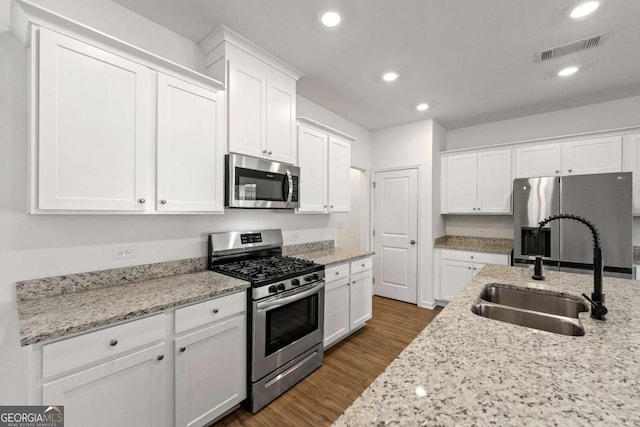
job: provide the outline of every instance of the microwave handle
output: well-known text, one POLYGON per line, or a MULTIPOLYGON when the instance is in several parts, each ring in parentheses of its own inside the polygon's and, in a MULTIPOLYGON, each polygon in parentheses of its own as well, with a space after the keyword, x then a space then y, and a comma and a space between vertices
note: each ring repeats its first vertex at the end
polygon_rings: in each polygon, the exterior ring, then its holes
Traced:
POLYGON ((288 192, 287 200, 287 204, 291 203, 292 198, 293 194, 293 179, 290 170, 286 171, 287 176, 288 192))

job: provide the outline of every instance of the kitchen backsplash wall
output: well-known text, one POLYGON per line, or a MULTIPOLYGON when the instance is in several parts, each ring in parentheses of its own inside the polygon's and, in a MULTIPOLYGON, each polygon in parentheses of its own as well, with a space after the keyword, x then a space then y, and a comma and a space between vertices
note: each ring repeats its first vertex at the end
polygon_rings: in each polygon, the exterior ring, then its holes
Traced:
POLYGON ((504 215, 495 216, 473 215, 446 215, 445 234, 449 235, 464 236, 486 237, 497 238, 504 238, 513 239, 513 217, 504 215))

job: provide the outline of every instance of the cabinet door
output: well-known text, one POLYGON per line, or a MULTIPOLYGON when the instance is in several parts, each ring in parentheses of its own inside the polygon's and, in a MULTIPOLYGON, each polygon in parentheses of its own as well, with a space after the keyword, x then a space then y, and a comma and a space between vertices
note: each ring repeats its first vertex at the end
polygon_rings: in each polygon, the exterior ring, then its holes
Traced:
POLYGON ((512 177, 512 150, 497 150, 499 151, 482 152, 478 154, 478 181, 477 194, 478 200, 477 212, 484 213, 511 213, 512 177))
POLYGON ((473 263, 472 266, 472 278, 476 278, 475 277, 485 266, 485 264, 479 263, 473 263))
POLYGON ((562 144, 543 144, 545 145, 528 146, 515 149, 515 178, 523 178, 545 176, 560 176, 562 168, 562 144))
POLYGON ((125 426, 146 426, 151 427, 167 425, 166 409, 168 404, 166 397, 164 343, 149 348, 44 384, 42 401, 44 405, 65 405, 65 425, 71 427, 94 426, 98 427, 125 426))
POLYGON ((294 164, 296 159, 295 129, 296 95, 296 84, 295 80, 286 76, 281 76, 269 75, 267 79, 266 108, 267 119, 266 120, 266 145, 268 158, 275 161, 294 164))
POLYGON ((440 296, 442 300, 451 301, 456 295, 462 289, 472 280, 473 276, 472 264, 473 263, 453 260, 443 259, 441 261, 440 296))
POLYGON ((615 136, 604 138, 596 138, 585 140, 567 142, 563 146, 564 154, 564 174, 571 175, 591 174, 613 172, 620 172, 622 169, 622 136, 615 136))
POLYGON ((624 141, 623 154, 623 171, 632 172, 633 186, 632 195, 633 193, 633 214, 640 214, 640 133, 628 135, 623 136, 624 141))
POLYGON ((350 291, 350 329, 352 330, 362 325, 372 317, 372 301, 373 293, 372 272, 370 270, 350 277, 351 281, 349 285, 350 291))
POLYGON ((444 186, 443 202, 444 208, 443 213, 471 213, 476 212, 477 204, 477 154, 470 154, 454 155, 443 158, 443 170, 442 170, 444 186))
POLYGON ((328 162, 328 203, 330 212, 350 212, 350 169, 351 165, 350 156, 350 144, 346 142, 333 137, 329 137, 328 162))
POLYGON ((157 160, 158 164, 157 177, 157 210, 162 211, 223 211, 223 166, 222 147, 218 144, 221 133, 223 108, 217 102, 217 93, 164 74, 158 74, 158 105, 157 160))
POLYGON ((150 155, 151 71, 145 67, 106 51, 45 29, 40 29, 39 41, 38 88, 38 209, 125 211, 144 210, 151 189, 147 187, 147 166, 151 159, 150 155))
POLYGON ((298 212, 327 213, 327 181, 328 161, 327 157, 328 141, 328 136, 324 134, 303 126, 299 126, 298 131, 298 164, 300 168, 300 181, 299 185, 300 191, 299 197, 300 205, 298 212))
POLYGON ((246 65, 236 60, 228 60, 229 69, 228 88, 228 119, 229 127, 228 131, 229 145, 229 151, 262 158, 267 153, 265 132, 266 126, 266 91, 267 84, 264 70, 259 70, 246 65))
POLYGON ((213 325, 184 336, 175 340, 176 361, 175 370, 175 406, 176 426, 204 426, 246 398, 246 316, 242 315, 213 325))
POLYGON ((350 332, 350 317, 349 278, 345 277, 327 285, 325 289, 325 305, 324 328, 324 337, 323 341, 325 349, 350 332))

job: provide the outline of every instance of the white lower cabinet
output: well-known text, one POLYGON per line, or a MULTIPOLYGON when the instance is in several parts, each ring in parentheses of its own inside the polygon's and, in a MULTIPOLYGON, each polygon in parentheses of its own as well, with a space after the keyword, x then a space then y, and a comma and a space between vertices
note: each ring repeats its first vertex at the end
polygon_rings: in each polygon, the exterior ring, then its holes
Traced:
POLYGON ((246 398, 246 318, 244 314, 201 329, 176 339, 175 344, 175 410, 176 426, 202 426, 213 420, 246 398))
POLYGON ((372 306, 373 290, 372 281, 371 258, 365 259, 337 265, 326 269, 325 274, 326 282, 325 291, 324 348, 327 348, 343 339, 351 333, 365 324, 372 316, 372 306))
POLYGON ((94 426, 98 427, 123 426, 146 426, 151 427, 167 425, 165 411, 167 406, 165 377, 166 365, 165 357, 166 345, 162 343, 78 372, 47 383, 43 384, 42 401, 43 405, 64 405, 65 425, 71 427, 94 426))
POLYGON ((509 265, 509 255, 465 251, 442 249, 436 249, 435 253, 436 299, 447 302, 452 300, 462 289, 467 286, 486 264, 509 265))
POLYGON ((28 377, 28 404, 65 405, 65 426, 204 426, 230 410, 246 398, 246 292, 239 292, 171 311, 45 344, 36 344, 27 348, 28 377))

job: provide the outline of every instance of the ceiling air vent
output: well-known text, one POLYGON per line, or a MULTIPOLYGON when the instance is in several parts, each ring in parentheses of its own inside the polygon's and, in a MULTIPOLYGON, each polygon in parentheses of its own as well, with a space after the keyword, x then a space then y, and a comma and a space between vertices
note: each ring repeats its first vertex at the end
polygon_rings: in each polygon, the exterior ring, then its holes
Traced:
POLYGON ((536 62, 542 62, 561 56, 587 49, 595 48, 600 44, 607 33, 606 32, 586 38, 562 45, 536 52, 536 62))

